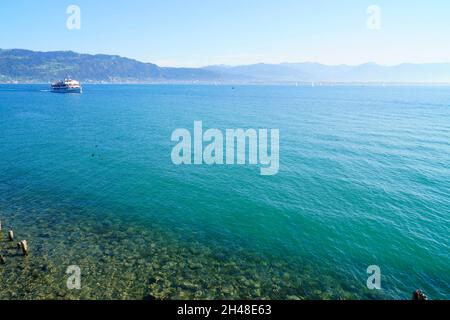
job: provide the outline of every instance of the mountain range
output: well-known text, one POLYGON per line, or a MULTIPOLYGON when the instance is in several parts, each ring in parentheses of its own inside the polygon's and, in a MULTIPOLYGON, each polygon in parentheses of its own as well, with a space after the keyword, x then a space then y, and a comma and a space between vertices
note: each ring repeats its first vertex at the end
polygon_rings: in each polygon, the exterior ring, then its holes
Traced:
POLYGON ((317 63, 304 63, 258 64, 238 66, 217 65, 198 68, 183 68, 161 67, 155 64, 139 62, 139 61, 114 55, 96 54, 98 55, 82 54, 70 51, 39 52, 20 49, 0 49, 0 82, 4 83, 15 82, 49 82, 65 78, 70 76, 83 82, 133 83, 275 83, 316 82, 349 83, 363 83, 367 82, 384 83, 450 83, 450 63, 411 64, 407 63, 394 66, 384 66, 373 63, 368 63, 360 65, 325 65, 317 63))

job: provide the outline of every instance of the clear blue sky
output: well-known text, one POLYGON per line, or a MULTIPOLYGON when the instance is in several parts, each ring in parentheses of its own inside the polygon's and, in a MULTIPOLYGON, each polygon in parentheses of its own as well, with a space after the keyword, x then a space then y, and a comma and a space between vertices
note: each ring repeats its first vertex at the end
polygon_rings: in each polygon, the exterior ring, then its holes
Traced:
POLYGON ((162 65, 185 66, 197 66, 213 64, 244 64, 262 62, 272 63, 309 61, 330 64, 376 62, 382 64, 395 64, 403 62, 450 62, 450 0, 414 1, 410 0, 189 0, 40 0, 0 1, 0 48, 21 48, 46 51, 59 50, 73 50, 78 52, 116 54, 162 65), (66 29, 67 7, 76 3, 81 9, 81 30, 70 30, 66 29), (365 25, 368 18, 367 9, 372 3, 381 7, 381 30, 371 30, 365 25))

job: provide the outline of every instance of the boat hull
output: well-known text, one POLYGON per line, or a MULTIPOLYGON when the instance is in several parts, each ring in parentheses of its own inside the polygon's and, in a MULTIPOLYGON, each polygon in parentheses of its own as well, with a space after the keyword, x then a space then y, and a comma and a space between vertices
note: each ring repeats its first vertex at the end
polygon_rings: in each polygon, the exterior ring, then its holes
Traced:
POLYGON ((81 87, 79 88, 51 88, 51 92, 56 93, 73 93, 80 94, 82 93, 82 89, 81 87))

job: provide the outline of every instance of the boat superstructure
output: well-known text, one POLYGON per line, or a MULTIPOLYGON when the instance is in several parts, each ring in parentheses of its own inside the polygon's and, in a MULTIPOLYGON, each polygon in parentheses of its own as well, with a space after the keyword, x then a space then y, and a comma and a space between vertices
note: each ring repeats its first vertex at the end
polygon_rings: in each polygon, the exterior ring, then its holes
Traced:
POLYGON ((51 90, 52 92, 61 93, 82 93, 82 88, 80 82, 76 80, 70 79, 64 79, 63 81, 59 81, 51 84, 51 90))

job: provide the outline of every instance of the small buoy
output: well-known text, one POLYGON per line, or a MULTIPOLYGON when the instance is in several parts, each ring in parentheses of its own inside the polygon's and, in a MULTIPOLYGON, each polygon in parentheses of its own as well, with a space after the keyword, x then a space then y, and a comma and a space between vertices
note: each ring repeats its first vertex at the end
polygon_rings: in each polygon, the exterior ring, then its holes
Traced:
POLYGON ((14 234, 13 230, 10 230, 8 233, 9 242, 10 241, 14 241, 14 234))
POLYGON ((6 263, 5 259, 3 255, 0 255, 0 264, 5 264, 6 263))
POLYGON ((23 255, 28 255, 29 251, 28 244, 26 240, 24 240, 20 242, 20 246, 22 250, 23 255))

